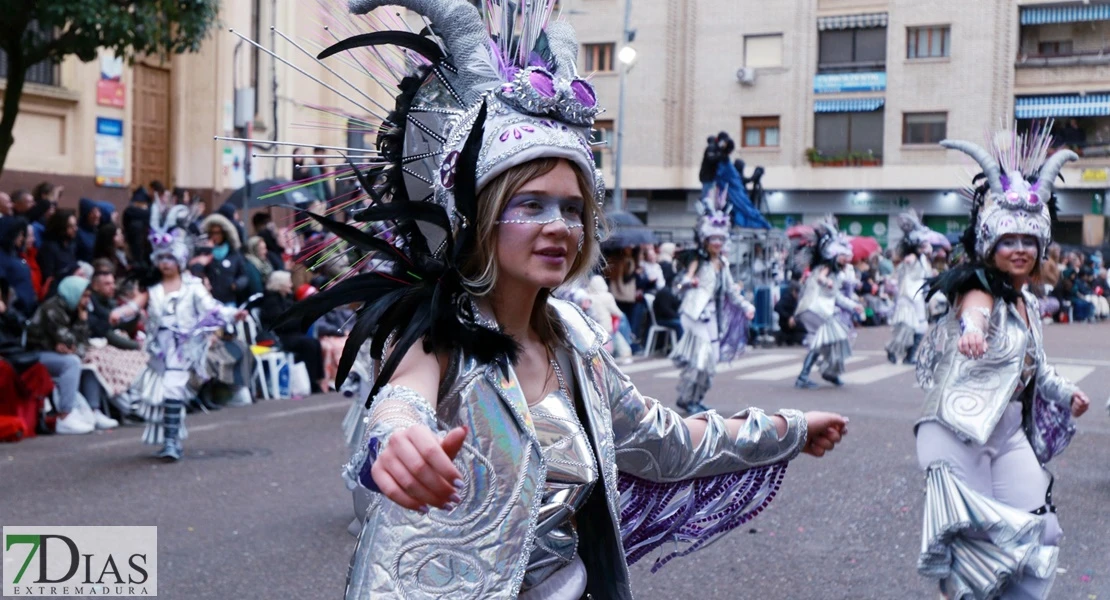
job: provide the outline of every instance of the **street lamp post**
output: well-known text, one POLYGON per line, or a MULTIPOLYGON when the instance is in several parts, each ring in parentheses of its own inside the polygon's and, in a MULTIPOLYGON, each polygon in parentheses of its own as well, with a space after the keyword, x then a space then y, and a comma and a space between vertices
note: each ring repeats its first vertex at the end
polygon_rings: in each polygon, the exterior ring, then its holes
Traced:
POLYGON ((616 149, 614 171, 613 206, 614 211, 619 211, 623 209, 623 198, 622 175, 624 126, 626 109, 626 82, 628 70, 636 58, 636 50, 627 44, 631 42, 632 34, 630 28, 631 6, 631 0, 625 0, 622 39, 622 46, 617 56, 619 64, 619 92, 616 149))

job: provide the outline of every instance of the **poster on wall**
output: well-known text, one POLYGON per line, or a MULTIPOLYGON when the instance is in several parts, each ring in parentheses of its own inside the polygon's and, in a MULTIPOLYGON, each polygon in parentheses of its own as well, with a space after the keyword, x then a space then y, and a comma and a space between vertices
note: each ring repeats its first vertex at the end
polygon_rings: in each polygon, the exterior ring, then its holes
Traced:
POLYGON ((100 77, 97 83, 97 105, 118 108, 125 108, 125 89, 122 81, 123 63, 122 58, 109 54, 101 54, 100 59, 100 77))
POLYGON ((95 144, 95 162, 96 184, 105 187, 125 187, 126 183, 124 175, 124 155, 123 124, 122 120, 97 117, 95 144))

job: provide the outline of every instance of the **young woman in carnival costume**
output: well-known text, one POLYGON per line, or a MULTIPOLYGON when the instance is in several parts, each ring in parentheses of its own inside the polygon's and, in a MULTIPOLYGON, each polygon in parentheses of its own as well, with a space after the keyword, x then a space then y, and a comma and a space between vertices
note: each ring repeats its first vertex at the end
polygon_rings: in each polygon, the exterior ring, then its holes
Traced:
POLYGON ((899 248, 901 261, 896 270, 898 294, 891 322, 893 326, 892 338, 886 346, 888 360, 895 364, 901 361, 913 365, 916 351, 928 327, 929 322, 924 290, 926 279, 932 275, 931 259, 932 247, 928 239, 930 230, 923 225, 915 211, 911 210, 899 215, 899 226, 903 233, 899 248))
POLYGON ((796 268, 809 268, 795 316, 807 331, 806 345, 809 349, 794 387, 805 389, 816 388, 818 384, 809 379, 809 374, 820 358, 823 379, 837 386, 843 385, 839 376, 845 372, 845 362, 851 355, 851 333, 836 313, 840 308, 863 314, 863 306, 842 293, 839 274, 852 258, 852 250, 845 236, 838 231, 835 217, 829 216, 813 227, 813 235, 801 240, 794 255, 796 268))
POLYGON ((416 68, 402 79, 396 109, 385 118, 378 141, 379 166, 349 168, 375 200, 356 219, 391 223, 397 245, 320 215, 310 217, 354 246, 386 259, 378 270, 349 277, 299 303, 288 316, 307 326, 337 305, 362 300, 336 379, 341 385, 365 341, 380 367, 373 383, 360 451, 347 467, 349 477, 374 490, 349 571, 346 598, 567 598, 632 598, 628 565, 666 545, 657 566, 698 548, 754 516, 775 495, 787 462, 804 450, 819 456, 839 442, 846 421, 838 415, 784 410, 773 416, 752 408, 726 419, 712 411, 684 420, 657 401, 641 396, 603 348, 607 335, 575 305, 549 298, 552 289, 589 273, 600 253, 603 187, 587 140, 598 108, 592 87, 576 74, 577 41, 565 23, 546 24, 554 2, 484 3, 484 15, 467 0, 354 0, 351 11, 362 15, 388 3, 415 11, 427 24, 422 34, 386 29, 353 36, 322 52, 321 58, 367 46, 358 59, 402 55, 416 68))
POLYGON ((929 293, 943 292, 951 301, 951 310, 930 328, 917 357, 917 379, 927 393, 923 413, 915 428, 919 464, 926 472, 925 517, 918 572, 939 580, 942 593, 950 599, 1047 598, 1056 572, 1057 546, 1061 533, 1052 499, 1053 477, 1044 466, 1069 443, 1075 429, 1071 421, 1089 408, 1087 396, 1047 364, 1036 297, 1023 288, 1036 275, 1050 240, 1055 212, 1054 181, 1064 163, 1078 158, 1071 150, 1059 150, 1046 160, 1050 137, 1045 133, 1019 134, 1005 131, 991 140, 989 151, 966 141, 943 141, 942 146, 968 153, 982 169, 985 182, 973 191, 972 219, 962 241, 970 260, 931 280, 929 293))
POLYGON ((207 378, 205 359, 212 333, 246 316, 246 312, 224 306, 211 297, 204 283, 185 270, 189 255, 184 225, 171 215, 161 219, 161 206, 152 204, 150 241, 153 249, 151 260, 161 277, 160 282, 148 288, 146 351, 151 355, 150 362, 136 384, 142 399, 140 414, 147 422, 143 437, 144 443, 164 445, 157 457, 173 461, 182 458, 182 440, 186 438, 185 417, 185 403, 207 378))
POLYGON ((744 299, 733 280, 728 262, 722 252, 730 231, 731 207, 725 190, 716 186, 699 203, 699 217, 695 233, 699 252, 677 284, 684 293, 679 312, 684 334, 669 356, 682 371, 679 379, 677 407, 687 413, 694 414, 710 410, 703 403, 719 361, 730 361, 744 351, 746 345, 748 324, 754 313, 754 306, 744 299))

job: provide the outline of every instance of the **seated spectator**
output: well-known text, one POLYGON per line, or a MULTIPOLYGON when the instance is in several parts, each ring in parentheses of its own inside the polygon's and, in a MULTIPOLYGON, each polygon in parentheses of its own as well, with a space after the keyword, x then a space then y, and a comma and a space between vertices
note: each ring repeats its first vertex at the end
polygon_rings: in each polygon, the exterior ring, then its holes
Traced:
MULTIPOLYGON (((342 352, 348 336, 354 323, 355 315, 352 305, 339 308, 328 313, 315 323, 315 334, 321 345, 323 353, 323 363, 326 383, 333 388, 342 352)), ((317 288, 304 284, 297 289, 295 298, 298 302, 317 292, 317 288)))
POLYGON ((76 234, 76 256, 78 260, 91 263, 94 258, 94 249, 98 230, 101 224, 109 222, 98 203, 86 198, 81 198, 79 202, 78 227, 76 234))
POLYGON ((249 296, 249 277, 244 265, 245 261, 240 252, 240 239, 236 228, 223 214, 211 214, 203 221, 202 228, 207 234, 210 251, 204 251, 191 261, 203 265, 205 274, 211 286, 211 295, 218 301, 226 305, 232 305, 246 300, 249 296))
POLYGON ((270 272, 285 269, 283 256, 285 252, 276 235, 276 228, 271 215, 266 212, 256 212, 252 218, 252 223, 256 236, 265 242, 265 251, 260 254, 271 266, 270 272))
POLYGON ((257 287, 258 292, 264 291, 266 282, 275 269, 267 258, 268 243, 260 236, 254 236, 248 239, 245 255, 249 269, 247 274, 251 280, 250 287, 253 295, 257 287))
POLYGON ((605 331, 611 334, 612 353, 619 364, 629 364, 632 360, 632 352, 629 340, 631 334, 627 327, 627 321, 613 296, 610 292, 604 278, 600 275, 593 275, 587 286, 587 291, 590 297, 590 309, 588 313, 605 331))
POLYGON ((24 248, 28 239, 28 226, 26 220, 21 217, 0 217, 0 277, 6 284, 8 291, 1 300, 9 301, 8 312, 22 322, 30 318, 38 307, 38 296, 33 281, 32 273, 27 261, 23 258, 24 248))
POLYGON ((320 341, 301 332, 297 322, 287 322, 277 326, 282 315, 292 308, 294 302, 291 275, 286 271, 275 271, 270 277, 267 287, 267 292, 260 306, 262 324, 272 330, 277 336, 283 348, 287 351, 293 353, 297 361, 305 363, 309 374, 313 393, 319 393, 329 385, 324 379, 322 352, 320 341))
POLYGON ((112 223, 104 223, 98 229, 93 252, 93 260, 109 260, 112 266, 112 272, 119 281, 133 274, 133 262, 130 256, 123 231, 120 227, 112 223))
POLYGON ((54 431, 61 434, 82 434, 119 425, 100 410, 100 386, 92 372, 82 370, 81 358, 87 349, 89 337, 88 324, 89 280, 69 275, 58 284, 58 294, 41 303, 27 327, 27 348, 39 352, 39 360, 50 373, 59 391, 55 408, 58 417, 54 431), (78 399, 78 387, 91 410, 85 413, 78 399))
POLYGON ((57 211, 49 218, 37 256, 39 266, 41 270, 45 288, 49 290, 48 294, 53 292, 62 278, 73 274, 77 268, 76 244, 77 228, 77 218, 73 211, 66 209, 57 211))
POLYGON ((779 330, 778 345, 790 346, 803 344, 806 333, 804 327, 793 318, 796 312, 801 291, 801 285, 793 281, 788 284, 788 288, 773 308, 779 319, 779 330))
POLYGON ((657 293, 652 307, 654 312, 656 323, 661 326, 666 327, 675 331, 680 339, 684 333, 679 315, 679 309, 681 304, 681 300, 674 292, 673 288, 668 285, 661 289, 657 293))
POLYGON ((115 281, 110 262, 101 260, 89 286, 91 305, 88 318, 90 337, 90 346, 84 355, 84 364, 96 368, 93 372, 105 394, 105 400, 113 400, 126 393, 137 380, 147 365, 149 357, 140 344, 122 330, 141 316, 138 307, 115 305, 115 281))

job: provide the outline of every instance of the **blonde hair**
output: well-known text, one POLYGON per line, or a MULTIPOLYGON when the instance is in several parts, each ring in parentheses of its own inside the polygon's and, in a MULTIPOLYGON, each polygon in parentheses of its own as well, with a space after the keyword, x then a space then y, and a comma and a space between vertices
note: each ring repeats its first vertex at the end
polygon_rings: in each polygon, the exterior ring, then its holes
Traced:
MULTIPOLYGON (((542 158, 511 168, 488 184, 478 195, 474 249, 461 268, 464 286, 471 295, 478 297, 487 296, 495 289, 499 276, 497 260, 498 228, 496 223, 512 196, 529 182, 554 170, 565 158, 542 158)), ((607 230, 604 217, 594 200, 594 180, 572 164, 581 193, 584 199, 582 245, 562 285, 586 279, 600 261, 601 249, 597 237, 599 226, 603 235, 607 230)), ((545 309, 550 290, 540 292, 533 310, 532 324, 545 342, 553 341, 555 335, 554 316, 545 309)))

